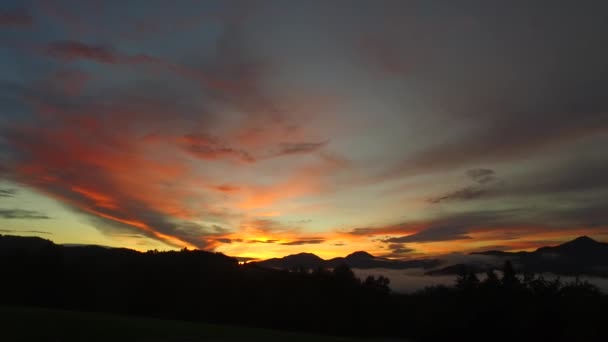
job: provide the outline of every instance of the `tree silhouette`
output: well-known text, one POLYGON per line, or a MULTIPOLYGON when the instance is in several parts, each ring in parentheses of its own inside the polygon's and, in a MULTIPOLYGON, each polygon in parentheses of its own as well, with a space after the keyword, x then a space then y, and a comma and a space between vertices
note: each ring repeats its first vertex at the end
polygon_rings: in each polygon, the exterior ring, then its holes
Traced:
POLYGON ((333 275, 334 275, 338 282, 346 284, 353 284, 357 282, 358 282, 358 280, 355 275, 351 268, 346 264, 340 264, 340 265, 336 267, 333 271, 333 275))
POLYGON ((417 341, 480 340, 517 341, 521 340, 584 341, 604 341, 606 336, 602 329, 608 325, 608 317, 605 313, 608 298, 593 285, 581 280, 565 284, 559 279, 547 280, 540 276, 526 276, 523 282, 519 280, 512 265, 505 262, 501 279, 492 271, 488 271, 482 283, 472 270, 463 270, 454 286, 435 286, 416 293, 405 294, 389 292, 389 279, 382 276, 370 276, 360 281, 348 265, 341 265, 331 270, 318 268, 311 272, 296 268, 294 272, 265 268, 253 264, 239 265, 237 260, 220 254, 193 250, 140 253, 132 250, 95 247, 68 247, 55 245, 42 239, 8 238, 0 235, 0 294, 0 305, 29 305, 72 310, 109 312, 178 320, 186 320, 363 337, 393 337, 417 341))
POLYGON ((480 283, 479 279, 475 273, 471 271, 465 270, 461 271, 456 280, 456 286, 458 289, 469 290, 473 290, 477 289, 480 283))
POLYGON ((390 289, 389 285, 390 283, 390 279, 386 277, 382 276, 375 277, 372 275, 370 275, 364 280, 363 285, 365 288, 370 289, 376 291, 380 293, 384 293, 386 294, 390 292, 390 289))
POLYGON ((520 281, 517 277, 516 272, 510 260, 506 260, 504 264, 502 271, 503 273, 502 280, 501 280, 503 285, 507 288, 513 288, 517 287, 520 283, 520 281))

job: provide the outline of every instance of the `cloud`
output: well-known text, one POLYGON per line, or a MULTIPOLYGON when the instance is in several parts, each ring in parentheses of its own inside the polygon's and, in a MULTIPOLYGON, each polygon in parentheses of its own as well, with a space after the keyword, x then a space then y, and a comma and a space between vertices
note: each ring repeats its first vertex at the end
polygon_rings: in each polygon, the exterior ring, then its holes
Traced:
MULTIPOLYGON (((48 89, 48 84, 2 88, 3 96, 13 96, 31 107, 32 113, 17 120, 0 122, 3 177, 32 188, 87 216, 95 228, 105 233, 137 233, 179 248, 186 246, 213 250, 218 244, 216 239, 228 233, 228 227, 239 227, 235 219, 222 216, 211 201, 217 196, 209 191, 217 182, 203 174, 192 172, 194 163, 200 162, 186 157, 173 137, 187 136, 194 120, 203 126, 211 121, 211 116, 200 112, 200 107, 193 103, 189 88, 178 92, 162 87, 158 88, 156 83, 143 83, 112 88, 83 96, 74 97, 48 89), (152 132, 159 132, 160 139, 154 144, 144 138, 152 132), (187 222, 200 222, 204 217, 209 223, 192 225, 187 222)), ((241 158, 237 153, 218 157, 241 158)))
POLYGON ((182 149, 196 157, 205 160, 216 160, 228 158, 236 159, 248 163, 252 163, 256 160, 246 151, 233 148, 218 139, 218 138, 203 134, 188 134, 181 137, 178 142, 182 149))
POLYGON ((15 189, 0 189, 0 197, 13 197, 17 194, 17 190, 15 189))
MULTIPOLYGON (((573 195, 583 198, 593 197, 595 193, 600 193, 608 190, 608 179, 602 175, 608 173, 608 160, 602 156, 587 155, 583 157, 577 156, 562 158, 557 162, 549 165, 543 165, 509 176, 502 177, 501 182, 496 182, 496 172, 481 171, 477 168, 473 174, 470 169, 467 174, 479 184, 463 188, 443 195, 430 198, 429 203, 472 200, 481 198, 490 199, 515 198, 530 199, 541 197, 552 196, 554 202, 570 202, 573 195), (551 169, 553 171, 548 174, 547 169, 551 169)), ((579 200, 579 204, 587 202, 579 200)))
POLYGON ((116 234, 116 236, 121 237, 130 238, 141 239, 145 237, 145 236, 137 234, 116 234))
POLYGON ((220 192, 229 193, 236 192, 240 190, 241 189, 237 186, 232 185, 228 184, 223 184, 221 185, 216 186, 213 188, 220 192))
POLYGON ((33 23, 33 19, 31 15, 24 11, 14 10, 16 11, 0 11, 0 27, 26 28, 31 27, 33 23))
POLYGON ((315 152, 326 146, 329 142, 328 140, 320 142, 309 142, 287 143, 280 143, 278 149, 276 153, 277 156, 307 153, 315 152))
POLYGON ((183 223, 198 213, 202 213, 202 209, 195 210, 184 203, 183 199, 191 195, 183 188, 168 188, 162 183, 184 174, 183 165, 172 158, 161 160, 142 154, 137 140, 128 135, 111 134, 115 126, 102 124, 94 118, 74 120, 71 115, 60 113, 46 123, 39 123, 46 128, 32 126, 14 127, 3 127, 11 151, 20 157, 7 162, 13 180, 32 187, 66 204, 70 207, 91 216, 95 227, 108 232, 123 231, 136 232, 177 247, 192 246, 202 248, 214 246, 204 236, 217 234, 215 230, 200 226, 187 226, 183 223))
POLYGON ((554 222, 559 222, 564 225, 569 225, 573 227, 580 227, 590 229, 596 229, 601 231, 608 232, 608 203, 603 197, 598 200, 590 199, 579 201, 573 200, 570 208, 559 209, 555 209, 553 213, 549 216, 554 222))
POLYGON ((293 246, 297 245, 316 244, 320 244, 322 243, 326 240, 322 238, 313 238, 311 239, 305 238, 297 240, 283 243, 280 244, 282 245, 286 245, 293 246))
POLYGON ((347 234, 366 236, 381 236, 380 242, 388 244, 421 243, 445 241, 466 240, 471 239, 470 232, 486 229, 498 229, 506 227, 511 227, 520 225, 526 221, 524 218, 530 214, 530 209, 507 209, 503 210, 482 210, 436 215, 427 219, 417 220, 377 227, 359 228, 354 229, 347 234))
POLYGON ((354 231, 355 234, 370 237, 380 237, 374 240, 388 245, 408 243, 430 243, 460 241, 464 244, 466 241, 479 242, 488 240, 499 241, 512 247, 520 245, 520 249, 530 248, 536 246, 548 236, 560 236, 564 234, 579 235, 605 234, 608 230, 608 208, 605 203, 589 199, 588 202, 572 201, 569 207, 551 206, 543 207, 519 206, 496 210, 470 208, 466 211, 443 214, 437 214, 425 220, 418 220, 391 225, 354 231), (536 241, 524 246, 518 241, 535 237, 536 241))
POLYGON ((42 213, 35 211, 19 209, 0 209, 0 218, 9 219, 50 219, 50 217, 42 213))
POLYGON ((237 85, 220 79, 211 77, 203 73, 199 70, 178 64, 147 54, 127 54, 108 46, 94 45, 78 41, 58 41, 50 43, 42 49, 46 56, 68 62, 74 62, 79 60, 90 61, 103 64, 112 65, 145 65, 159 68, 159 70, 167 71, 184 78, 194 80, 198 82, 206 88, 227 91, 235 91, 238 87, 237 85))
POLYGON ((213 224, 212 226, 211 224, 211 229, 214 233, 219 234, 226 234, 230 232, 231 231, 230 229, 213 224))
POLYGON ((319 195, 332 190, 333 184, 329 182, 329 176, 337 173, 342 170, 343 166, 320 159, 313 163, 303 166, 293 168, 292 170, 285 178, 276 180, 268 184, 253 185, 248 187, 243 201, 238 204, 241 209, 248 210, 263 208, 270 210, 274 207, 279 205, 283 202, 297 198, 319 195))
POLYGON ((109 46, 94 45, 78 41, 68 40, 51 42, 43 49, 47 56, 63 60, 69 62, 80 60, 86 60, 104 64, 145 64, 163 66, 177 72, 181 70, 177 65, 173 65, 158 58, 145 54, 134 54, 132 55, 123 53, 109 46))
POLYGON ((275 234, 292 233, 298 230, 297 226, 286 224, 278 220, 268 219, 254 219, 242 223, 243 227, 259 233, 266 234, 275 234))
POLYGON ((270 244, 278 242, 280 240, 274 239, 271 239, 267 240, 249 240, 246 242, 251 244, 253 243, 257 243, 270 244))
POLYGON ((496 174, 494 170, 481 168, 477 168, 475 169, 471 169, 467 171, 467 175, 472 179, 478 183, 481 184, 485 184, 491 182, 495 180, 495 174, 496 174))
POLYGON ((484 194, 485 190, 483 189, 472 187, 468 187, 461 189, 441 196, 428 199, 428 202, 435 204, 446 201, 459 201, 470 200, 475 199, 480 197, 484 194))
POLYGON ((604 176, 608 171, 608 159, 601 153, 597 155, 589 154, 563 157, 556 163, 548 165, 542 165, 527 172, 505 180, 505 184, 494 188, 488 194, 496 197, 507 196, 529 197, 543 195, 550 195, 557 199, 561 197, 569 198, 574 194, 583 197, 588 197, 595 192, 608 191, 608 178, 604 176), (547 172, 548 168, 552 172, 547 172))
POLYGON ((390 243, 413 243, 411 242, 423 243, 443 241, 460 240, 471 239, 471 237, 465 234, 466 228, 462 227, 436 226, 438 227, 431 227, 417 233, 404 236, 385 239, 383 242, 390 243))
POLYGON ((36 230, 25 230, 27 231, 22 231, 20 232, 26 233, 43 234, 53 234, 52 232, 36 230))
POLYGON ((405 232, 409 232, 414 231, 418 229, 423 229, 420 227, 425 227, 425 223, 415 222, 417 223, 399 224, 391 224, 383 226, 377 227, 360 227, 347 230, 345 233, 349 235, 360 236, 374 236, 385 235, 402 234, 405 232))
MULTIPOLYGON (((548 112, 522 117, 513 114, 503 109, 497 109, 483 128, 476 130, 465 136, 437 145, 430 147, 403 160, 397 168, 387 172, 388 177, 399 177, 419 174, 460 167, 481 162, 503 162, 521 160, 537 155, 542 149, 554 150, 562 146, 595 136, 600 136, 608 133, 608 101, 604 103, 597 103, 597 108, 582 108, 578 110, 573 107, 570 111, 548 112), (552 134, 538 134, 539 131, 550 132, 552 134), (580 113, 575 120, 572 113, 580 113)), ((566 109, 571 105, 564 105, 566 109)))
POLYGON ((357 227, 359 228, 354 228, 349 231, 348 234, 355 235, 368 235, 377 232, 377 228, 367 227, 357 227))
MULTIPOLYGON (((177 147, 202 160, 233 160, 253 162, 253 158, 246 152, 233 147, 218 137, 201 134, 183 134, 191 129, 193 120, 204 126, 211 116, 201 112, 200 108, 192 100, 189 89, 177 92, 165 87, 155 88, 155 83, 139 83, 133 88, 119 86, 120 90, 105 90, 92 96, 69 97, 73 92, 56 93, 52 84, 11 87, 8 96, 14 96, 32 106, 33 112, 28 120, 0 124, 6 155, 2 155, 4 173, 12 180, 32 187, 78 211, 88 215, 95 227, 106 233, 136 232, 176 247, 190 246, 213 249, 217 244, 217 238, 228 233, 226 228, 219 229, 211 225, 187 225, 188 221, 203 217, 223 220, 217 214, 208 212, 201 192, 213 186, 199 182, 200 175, 188 175, 189 161, 182 157, 172 148, 177 147), (149 132, 159 132, 155 143, 140 137, 149 136, 149 132)), ((147 63, 154 60, 126 55, 101 47, 70 43, 51 45, 51 52, 58 58, 86 59, 105 64, 120 63, 147 63)), ((76 73, 54 73, 62 81, 71 82, 76 73)), ((221 184, 216 191, 236 191, 236 187, 221 184)), ((78 93, 81 85, 69 88, 78 93)))
POLYGON ((106 64, 127 64, 150 63, 155 61, 154 58, 143 54, 137 55, 125 55, 106 47, 91 45, 76 41, 58 41, 49 44, 44 51, 48 56, 61 59, 68 61, 83 60, 89 60, 106 64))
POLYGON ((240 239, 234 239, 224 238, 220 238, 215 240, 218 242, 223 243, 242 242, 242 240, 240 239))
POLYGON ((414 252, 416 250, 406 246, 405 244, 399 243, 392 243, 387 246, 387 248, 391 250, 391 253, 389 255, 385 255, 390 257, 401 256, 414 252))
POLYGON ((431 198, 427 200, 430 203, 436 204, 449 201, 464 201, 477 199, 487 194, 487 187, 490 183, 494 182, 496 178, 496 174, 494 170, 479 168, 471 169, 466 172, 466 175, 477 183, 479 184, 475 186, 468 186, 458 190, 439 196, 431 198))
MULTIPOLYGON (((297 218, 315 205, 314 222, 333 222, 348 209, 347 221, 354 207, 387 208, 361 214, 362 223, 402 205, 412 211, 405 197, 432 198, 429 212, 416 212, 416 220, 395 219, 396 224, 352 228, 350 239, 370 241, 366 237, 426 240, 477 238, 482 230, 523 229, 546 231, 599 227, 606 221, 600 204, 606 202, 606 161, 589 162, 591 151, 602 153, 607 130, 607 48, 603 45, 604 11, 586 6, 557 6, 549 14, 535 8, 521 12, 510 7, 450 5, 438 16, 419 15, 429 10, 423 5, 394 2, 385 6, 365 5, 345 8, 331 4, 304 5, 296 11, 283 6, 249 5, 212 18, 215 34, 205 34, 208 25, 193 25, 190 32, 179 31, 180 39, 155 35, 177 27, 150 5, 144 9, 121 6, 120 11, 139 15, 107 31, 101 24, 118 10, 110 6, 102 16, 92 16, 85 10, 51 8, 42 25, 62 20, 62 27, 41 30, 28 42, 50 42, 33 51, 25 49, 8 50, 21 66, 17 82, 0 84, 0 165, 2 176, 26 185, 87 216, 103 233, 139 234, 180 248, 185 245, 212 249, 224 243, 272 238, 285 243, 304 241, 297 218), (441 193, 429 193, 418 181, 465 169, 470 184, 447 185, 441 193), (134 28, 147 34, 145 40, 124 42, 122 34, 134 28), (276 31, 269 18, 287 18, 290 24, 276 31), (289 219, 254 221, 269 212, 289 219), (393 196, 405 182, 413 184, 411 191, 393 196), (348 206, 334 204, 342 198, 349 198, 348 206), (556 158, 564 161, 563 165, 549 165, 556 158), (588 25, 574 25, 581 16, 588 25), (232 12, 246 11, 235 20, 232 12), (70 31, 68 39, 56 35, 70 31)), ((42 4, 34 14, 46 14, 42 4)))
POLYGON ((605 95, 608 91, 608 69, 604 61, 608 58, 608 48, 590 43, 604 39, 603 32, 596 27, 606 28, 606 23, 596 11, 606 11, 606 5, 598 4, 579 9, 569 5, 557 6, 555 12, 545 14, 539 19, 540 7, 521 12, 505 6, 493 14, 487 6, 470 6, 468 16, 454 15, 429 21, 421 20, 415 16, 421 8, 396 9, 395 14, 411 13, 410 20, 390 21, 378 27, 384 44, 399 52, 404 52, 423 53, 423 58, 415 58, 414 65, 408 72, 408 85, 416 89, 416 98, 433 104, 426 108, 440 124, 425 128, 428 138, 422 136, 417 143, 420 147, 410 153, 404 153, 400 162, 388 167, 383 176, 390 179, 416 175, 430 174, 478 165, 526 163, 557 155, 569 146, 608 134, 608 101, 605 95), (449 48, 443 49, 455 40, 465 45, 458 51, 449 48), (575 35, 570 27, 581 18, 586 18, 588 25, 577 25, 575 35), (515 21, 521 23, 515 29, 507 23, 515 21), (490 36, 483 32, 488 28, 495 30, 490 36), (522 63, 511 63, 517 59, 522 63))
POLYGON ((310 219, 299 219, 301 220, 297 220, 289 221, 290 224, 298 224, 298 225, 311 223, 314 220, 310 219))

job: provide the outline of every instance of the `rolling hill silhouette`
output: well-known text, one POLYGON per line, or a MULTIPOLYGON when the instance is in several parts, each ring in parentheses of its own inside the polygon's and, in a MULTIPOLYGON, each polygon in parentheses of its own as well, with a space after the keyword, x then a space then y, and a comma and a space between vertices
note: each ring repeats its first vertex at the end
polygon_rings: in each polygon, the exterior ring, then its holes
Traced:
MULTIPOLYGON (((397 261, 376 257, 365 252, 356 252, 345 257, 324 260, 313 254, 305 253, 269 260, 266 264, 275 267, 294 267, 286 271, 264 266, 264 262, 239 265, 237 259, 220 254, 195 250, 140 252, 128 249, 97 246, 61 246, 44 239, 0 235, 0 269, 2 273, 0 307, 7 308, 10 318, 21 306, 73 311, 80 318, 80 312, 102 312, 170 320, 213 323, 236 327, 250 327, 368 338, 409 338, 415 341, 463 340, 468 341, 605 341, 602 328, 608 323, 605 313, 608 299, 597 287, 583 280, 570 283, 545 280, 541 277, 518 279, 510 263, 505 262, 500 275, 481 280, 473 274, 464 272, 453 286, 432 286, 413 294, 390 292, 388 277, 370 275, 360 280, 349 267, 405 268, 431 265, 439 261, 425 260, 397 261), (301 270, 306 263, 309 267, 339 265, 332 269, 301 270)), ((517 258, 532 265, 534 260, 596 260, 604 254, 605 245, 589 239, 578 239, 573 242, 528 253, 500 253, 499 258, 517 258)), ((38 329, 46 337, 49 333, 47 320, 38 324, 30 319, 18 319, 26 329, 38 329)), ((69 323, 75 325, 82 323, 80 319, 69 323)))
POLYGON ((344 264, 352 268, 365 269, 373 268, 396 269, 421 268, 430 269, 439 266, 440 261, 436 259, 421 259, 401 261, 402 260, 393 260, 374 256, 364 251, 358 251, 343 257, 339 257, 325 260, 311 253, 302 253, 290 255, 280 258, 274 258, 262 261, 250 263, 263 267, 278 269, 290 269, 302 267, 306 269, 327 268, 332 269, 344 264))
POLYGON ((314 254, 310 253, 300 253, 286 256, 281 258, 273 258, 269 259, 259 262, 251 262, 248 264, 256 264, 263 267, 279 269, 289 269, 298 267, 311 268, 315 268, 322 267, 326 261, 319 257, 314 254))
MULTIPOLYGON (((471 255, 494 257, 500 260, 512 260, 518 271, 533 273, 552 273, 562 275, 590 275, 608 277, 608 243, 599 242, 587 236, 582 236, 575 239, 556 246, 541 247, 531 252, 522 251, 518 252, 507 252, 495 250, 471 253, 471 255)), ((489 263, 484 265, 474 264, 456 264, 427 272, 428 275, 436 275, 459 274, 464 270, 475 272, 483 272, 494 269, 498 263, 489 263)))

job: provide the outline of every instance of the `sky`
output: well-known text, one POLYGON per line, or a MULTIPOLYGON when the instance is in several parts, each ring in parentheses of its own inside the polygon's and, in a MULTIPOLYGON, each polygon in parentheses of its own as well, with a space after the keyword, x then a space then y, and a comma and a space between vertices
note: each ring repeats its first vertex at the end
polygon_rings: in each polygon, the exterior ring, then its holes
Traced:
POLYGON ((40 236, 60 243, 120 246, 139 250, 197 248, 244 258, 270 258, 307 251, 328 259, 363 249, 377 256, 405 259, 489 249, 528 250, 585 235, 608 241, 608 4, 603 1, 180 1, 5 1, 0 2, 0 234, 40 236))

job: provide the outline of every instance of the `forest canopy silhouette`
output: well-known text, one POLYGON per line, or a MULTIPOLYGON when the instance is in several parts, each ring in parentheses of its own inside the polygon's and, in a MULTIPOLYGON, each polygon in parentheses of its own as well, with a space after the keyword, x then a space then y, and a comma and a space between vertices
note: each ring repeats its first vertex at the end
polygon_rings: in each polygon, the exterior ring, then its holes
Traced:
POLYGON ((236 259, 221 254, 195 250, 138 252, 133 250, 88 246, 61 246, 40 238, 0 236, 0 266, 4 275, 0 284, 1 305, 16 306, 34 306, 83 311, 94 311, 183 320, 361 337, 402 337, 421 341, 442 340, 456 337, 470 340, 519 340, 536 338, 542 340, 601 340, 601 329, 608 321, 605 311, 608 304, 608 298, 593 285, 582 281, 563 283, 558 279, 548 280, 533 274, 519 274, 508 260, 499 272, 489 271, 484 275, 462 272, 452 286, 435 286, 410 294, 392 293, 389 288, 390 280, 382 276, 370 276, 363 280, 356 278, 350 267, 344 264, 331 269, 295 267, 288 270, 269 269, 253 264, 240 265, 236 259))

